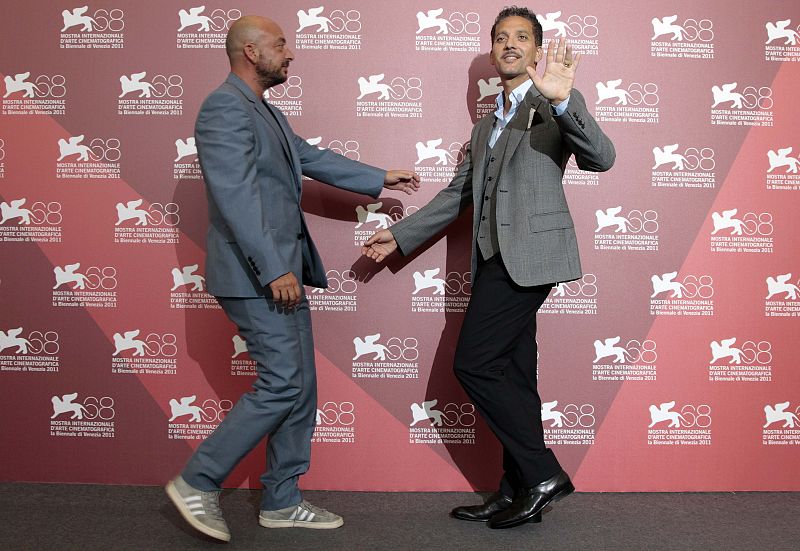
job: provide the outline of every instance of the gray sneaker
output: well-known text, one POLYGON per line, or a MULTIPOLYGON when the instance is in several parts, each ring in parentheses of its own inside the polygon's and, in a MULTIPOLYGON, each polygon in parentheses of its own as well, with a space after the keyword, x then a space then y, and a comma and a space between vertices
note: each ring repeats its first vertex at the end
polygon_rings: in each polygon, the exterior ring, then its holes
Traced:
POLYGON ((230 532, 219 507, 219 491, 204 492, 194 488, 184 481, 182 477, 178 476, 167 484, 166 489, 167 494, 183 517, 193 528, 213 538, 224 541, 230 541, 231 537, 230 532))
POLYGON ((333 529, 343 525, 342 517, 319 507, 313 505, 304 500, 300 504, 273 511, 261 511, 259 517, 259 523, 262 527, 273 528, 288 528, 295 527, 317 529, 333 529))

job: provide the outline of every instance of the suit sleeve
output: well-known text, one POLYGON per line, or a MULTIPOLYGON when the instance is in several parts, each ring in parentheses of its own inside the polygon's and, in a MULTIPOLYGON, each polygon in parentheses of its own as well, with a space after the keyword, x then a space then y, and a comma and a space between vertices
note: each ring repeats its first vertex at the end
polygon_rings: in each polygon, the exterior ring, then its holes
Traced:
POLYGON ((611 141, 603 132, 587 109, 584 98, 578 90, 572 89, 567 109, 563 115, 553 117, 561 130, 562 138, 569 149, 575 156, 578 167, 583 170, 597 172, 606 171, 613 166, 615 159, 615 149, 611 141))
POLYGON ((227 235, 232 237, 241 250, 256 278, 262 286, 291 271, 290 265, 281 255, 271 232, 265 231, 260 188, 256 179, 257 174, 254 123, 243 102, 234 95, 220 92, 212 94, 204 103, 197 118, 195 129, 196 146, 208 194, 220 213, 227 227, 227 235))
POLYGON ((471 152, 468 147, 463 159, 449 185, 443 189, 426 205, 418 211, 394 224, 390 229, 398 245, 399 251, 404 255, 408 255, 455 220, 473 202, 472 191, 472 171, 471 152))
POLYGON ((294 133, 293 138, 295 148, 300 158, 302 174, 338 188, 375 197, 379 196, 383 187, 386 171, 348 158, 327 149, 320 149, 310 145, 302 138, 294 133))

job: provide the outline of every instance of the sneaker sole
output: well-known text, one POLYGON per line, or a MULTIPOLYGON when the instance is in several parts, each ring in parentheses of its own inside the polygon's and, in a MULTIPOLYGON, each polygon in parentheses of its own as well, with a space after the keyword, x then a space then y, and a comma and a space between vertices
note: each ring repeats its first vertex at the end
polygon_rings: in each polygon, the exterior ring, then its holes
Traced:
POLYGON ((319 529, 334 529, 341 526, 345 523, 341 518, 335 521, 325 522, 313 522, 289 520, 272 520, 259 517, 259 525, 266 528, 296 528, 319 529))
POLYGON ((213 538, 226 542, 230 541, 231 537, 230 533, 221 532, 202 523, 193 515, 175 487, 174 483, 170 481, 165 488, 167 495, 176 507, 183 518, 194 528, 200 532, 213 538))

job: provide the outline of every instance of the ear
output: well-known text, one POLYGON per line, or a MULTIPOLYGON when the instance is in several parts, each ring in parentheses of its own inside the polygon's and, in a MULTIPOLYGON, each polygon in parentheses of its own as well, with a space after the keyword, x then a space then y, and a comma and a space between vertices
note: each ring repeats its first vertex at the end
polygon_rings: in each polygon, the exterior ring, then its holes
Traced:
POLYGON ((245 45, 243 50, 246 58, 253 63, 257 62, 259 55, 258 51, 253 43, 249 43, 245 45))
POLYGON ((537 63, 542 59, 544 54, 543 47, 541 46, 537 46, 535 61, 537 63))

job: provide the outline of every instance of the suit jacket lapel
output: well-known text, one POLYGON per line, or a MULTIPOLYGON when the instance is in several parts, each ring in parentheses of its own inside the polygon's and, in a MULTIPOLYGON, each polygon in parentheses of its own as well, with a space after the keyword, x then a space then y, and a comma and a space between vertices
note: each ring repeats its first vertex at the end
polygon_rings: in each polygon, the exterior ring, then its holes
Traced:
POLYGON ((503 161, 503 166, 507 165, 508 162, 520 143, 523 137, 532 127, 545 122, 544 114, 544 110, 549 109, 549 104, 539 93, 534 86, 531 86, 517 112, 512 120, 507 126, 505 130, 510 131, 503 161))
POLYGON ((276 108, 265 101, 259 101, 257 104, 257 110, 276 130, 283 138, 281 143, 291 164, 295 179, 295 183, 299 196, 300 190, 300 184, 302 177, 299 157, 295 149, 289 139, 291 133, 288 128, 285 128, 281 117, 275 112, 276 108))
POLYGON ((270 110, 275 108, 271 106, 264 101, 256 101, 255 104, 256 110, 278 136, 282 147, 288 159, 292 161, 292 155, 288 143, 288 139, 286 134, 279 123, 276 115, 270 110))
POLYGON ((288 137, 289 133, 284 129, 277 114, 268 111, 275 108, 256 96, 254 92, 237 76, 232 73, 228 77, 226 81, 236 87, 254 106, 256 111, 264 120, 267 124, 278 136, 282 147, 292 167, 298 196, 300 195, 300 186, 301 178, 299 157, 290 143, 288 137))
POLYGON ((475 144, 475 148, 471 151, 473 171, 473 190, 479 195, 483 194, 482 188, 484 180, 485 166, 485 158, 489 139, 493 126, 494 117, 484 117, 479 123, 478 131, 475 144), (479 184, 476 187, 475 183, 479 184))

